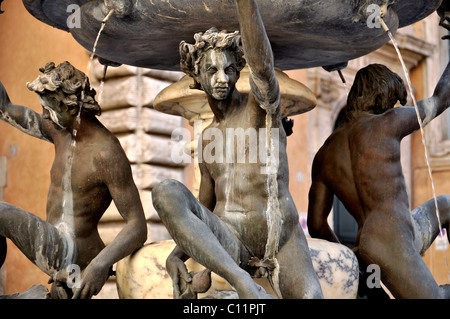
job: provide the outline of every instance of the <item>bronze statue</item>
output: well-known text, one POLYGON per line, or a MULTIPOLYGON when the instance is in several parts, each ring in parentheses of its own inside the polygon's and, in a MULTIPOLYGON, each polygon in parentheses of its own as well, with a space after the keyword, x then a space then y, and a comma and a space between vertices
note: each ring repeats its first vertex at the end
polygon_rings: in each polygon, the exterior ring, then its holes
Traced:
MULTIPOLYGON (((326 221, 332 207, 335 194, 357 222, 358 228, 355 251, 363 268, 373 263, 380 267, 382 281, 395 298, 450 298, 449 287, 439 287, 421 256, 439 233, 439 226, 433 199, 418 207, 411 212, 409 199, 400 161, 400 143, 403 138, 420 128, 414 107, 394 107, 397 101, 406 104, 407 92, 401 78, 384 66, 375 64, 367 66, 358 72, 349 94, 343 122, 328 138, 315 156, 312 169, 312 183, 309 194, 308 227, 311 236, 336 242, 340 242, 326 221)), ((450 66, 448 64, 431 98, 417 102, 424 126, 449 107, 450 66)), ((450 212, 450 195, 442 195, 437 198, 442 226, 449 230, 450 212)))
MULTIPOLYGON (((213 122, 203 132, 203 143, 198 148, 205 152, 209 146, 205 132, 217 131, 225 135, 228 129, 258 130, 262 128, 278 130, 279 156, 279 166, 274 176, 277 184, 274 213, 281 217, 277 225, 271 225, 267 215, 269 196, 266 185, 270 174, 262 174, 261 169, 266 165, 259 160, 240 162, 234 156, 232 162, 204 161, 200 162, 201 180, 198 201, 183 184, 172 180, 166 180, 153 189, 153 202, 154 206, 177 245, 167 260, 167 269, 173 281, 174 295, 178 299, 183 292, 179 289, 183 280, 189 283, 192 279, 183 263, 190 257, 224 278, 235 288, 240 298, 265 298, 270 296, 254 282, 251 276, 269 275, 280 298, 323 298, 317 275, 313 268, 305 236, 299 223, 297 211, 288 189, 288 166, 286 152, 286 134, 283 129, 280 108, 280 90, 275 76, 272 50, 255 0, 236 0, 243 50, 238 32, 230 33, 213 29, 195 35, 196 45, 181 42, 180 47, 182 69, 194 78, 194 88, 201 88, 207 95, 209 104, 214 114, 213 122), (235 90, 235 85, 246 59, 250 69, 251 92, 246 97, 235 90), (271 238, 275 243, 273 259, 266 252, 266 244, 271 236, 270 225, 278 235, 271 238)), ((252 147, 248 140, 238 145, 233 141, 231 149, 235 152, 245 149, 250 158, 252 147)), ((224 142, 223 154, 228 155, 226 147, 224 142)), ((218 146, 216 154, 223 150, 218 146)))
MULTIPOLYGON (((448 30, 450 30, 450 17, 448 16, 446 16, 446 12, 450 12, 450 1, 444 0, 441 5, 437 10, 438 16, 439 14, 440 20, 439 25, 442 26, 448 30)), ((442 37, 443 40, 448 39, 450 39, 450 35, 446 35, 442 37)))
MULTIPOLYGON (((25 133, 55 144, 55 157, 51 172, 51 183, 48 196, 46 221, 9 203, 0 202, 0 238, 10 238, 26 256, 30 260, 50 277, 49 283, 53 283, 50 293, 52 298, 89 298, 98 293, 107 279, 114 263, 136 250, 145 242, 147 234, 146 222, 138 191, 134 183, 129 162, 116 137, 101 124, 96 117, 101 111, 95 99, 95 91, 90 88, 87 76, 66 61, 55 67, 54 63, 48 63, 40 76, 34 82, 26 84, 28 88, 37 93, 43 108, 43 113, 39 114, 28 108, 12 104, 2 83, 0 83, 0 118, 25 133), (106 248, 98 233, 97 224, 112 200, 127 224, 106 248), (81 272, 80 279, 77 283, 75 277, 78 268, 81 272), (70 278, 71 282, 72 289, 66 284, 70 278)), ((0 254, 6 256, 4 249, 0 254)), ((0 259, 0 266, 4 263, 0 259)))

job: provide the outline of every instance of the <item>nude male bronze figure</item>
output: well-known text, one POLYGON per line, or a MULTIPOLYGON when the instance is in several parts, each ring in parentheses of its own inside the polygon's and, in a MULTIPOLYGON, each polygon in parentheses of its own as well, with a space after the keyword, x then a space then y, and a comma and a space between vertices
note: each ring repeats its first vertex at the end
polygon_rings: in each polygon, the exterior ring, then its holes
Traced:
MULTIPOLYGON (((274 258, 265 258, 266 244, 270 235, 266 213, 268 206, 267 175, 260 172, 267 164, 260 162, 227 162, 200 162, 201 180, 198 201, 183 184, 172 180, 165 181, 153 189, 153 202, 154 206, 177 245, 167 260, 167 269, 173 281, 174 297, 181 297, 180 287, 182 280, 189 282, 193 279, 187 272, 184 261, 191 258, 226 279, 236 290, 240 298, 264 298, 269 297, 250 277, 269 273, 271 277, 277 276, 280 298, 323 298, 317 275, 313 268, 305 236, 299 223, 297 211, 288 189, 288 166, 286 152, 286 134, 283 129, 280 108, 280 92, 274 69, 273 53, 255 0, 236 0, 243 50, 240 45, 238 33, 218 32, 215 28, 195 35, 196 44, 192 45, 181 42, 180 47, 182 69, 194 78, 194 87, 202 89, 207 95, 209 104, 214 114, 213 123, 203 131, 218 130, 225 135, 228 128, 255 129, 266 128, 266 117, 268 113, 273 128, 279 130, 279 165, 276 173, 278 210, 281 220, 280 232, 274 258), (247 97, 234 88, 246 60, 249 66, 251 90, 247 97)), ((239 145, 233 142, 233 150, 242 149, 252 152, 248 141, 239 145)), ((208 145, 205 135, 199 149, 204 151, 208 145)), ((223 154, 227 153, 225 142, 223 154)))
MULTIPOLYGON (((50 277, 50 282, 54 282, 50 293, 52 298, 89 298, 98 293, 107 279, 113 264, 142 246, 147 236, 146 222, 138 191, 133 180, 129 162, 116 137, 101 124, 96 117, 101 111, 95 99, 95 91, 91 89, 86 75, 73 67, 70 63, 65 62, 55 67, 54 63, 48 63, 40 76, 34 82, 26 84, 28 88, 37 93, 43 108, 43 113, 39 114, 28 108, 12 104, 2 83, 0 81, 0 118, 20 130, 34 137, 53 143, 55 147, 55 157, 51 171, 51 182, 48 194, 47 209, 47 217, 45 221, 32 214, 6 202, 0 202, 0 234, 3 244, 0 248, 0 255, 6 256, 4 237, 11 239, 25 255, 31 261, 50 277), (113 241, 106 248, 96 228, 100 218, 113 200, 126 224, 113 241), (80 282, 73 282, 72 290, 66 283, 74 273, 70 271, 77 269, 73 265, 77 266, 81 272, 80 282)), ((0 260, 1 267, 4 260, 0 260)))
MULTIPOLYGON (((363 268, 371 264, 379 265, 381 272, 381 280, 396 298, 450 298, 448 287, 439 287, 421 256, 439 233, 439 225, 433 199, 411 211, 409 199, 400 161, 400 143, 403 138, 420 128, 414 107, 394 107, 397 101, 406 104, 407 94, 405 86, 401 78, 383 65, 374 64, 361 69, 357 74, 353 85, 349 94, 344 121, 327 139, 314 158, 312 170, 312 183, 309 194, 308 229, 311 236, 339 243, 338 239, 326 221, 332 207, 335 194, 357 222, 358 228, 355 251, 363 268)), ((447 65, 432 97, 419 101, 418 106, 423 124, 426 125, 449 107, 450 66, 447 65)), ((450 195, 440 195, 438 199, 440 222, 448 231, 450 218, 450 195)))

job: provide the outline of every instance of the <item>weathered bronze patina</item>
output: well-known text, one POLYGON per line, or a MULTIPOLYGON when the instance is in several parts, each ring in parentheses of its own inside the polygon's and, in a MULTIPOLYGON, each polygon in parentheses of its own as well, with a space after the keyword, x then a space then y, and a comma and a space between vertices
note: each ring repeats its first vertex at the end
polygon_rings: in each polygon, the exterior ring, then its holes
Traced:
POLYGON ((24 255, 50 277, 50 282, 54 282, 51 292, 52 298, 89 298, 98 293, 109 276, 113 264, 137 249, 145 242, 147 233, 145 218, 138 191, 133 180, 129 162, 116 137, 101 124, 96 117, 100 112, 100 108, 95 99, 95 91, 91 89, 86 75, 73 67, 70 63, 65 62, 56 67, 53 63, 48 63, 45 68, 41 68, 42 74, 34 81, 27 84, 28 88, 37 93, 43 108, 43 113, 39 114, 28 108, 12 104, 1 81, 0 84, 0 118, 25 133, 54 144, 55 148, 55 157, 51 171, 51 182, 48 194, 46 221, 32 214, 6 202, 0 202, 0 236, 3 244, 0 248, 0 268, 6 255, 4 237, 11 239, 24 255), (126 224, 123 229, 106 248, 97 230, 97 224, 113 199, 126 224))
MULTIPOLYGON (((394 107, 398 100, 404 106, 407 100, 406 88, 401 78, 383 65, 375 64, 361 69, 357 74, 349 94, 344 121, 330 136, 315 156, 312 169, 312 183, 309 194, 308 229, 312 236, 335 242, 339 241, 327 221, 335 194, 358 223, 358 230, 355 250, 363 268, 375 263, 381 270, 381 279, 395 298, 450 298, 450 285, 439 287, 421 256, 429 247, 440 231, 434 198, 411 211, 409 198, 400 160, 400 143, 402 139, 420 128, 414 107, 394 107)), ((435 89, 433 96, 417 103, 421 119, 425 126, 450 106, 449 92, 450 84, 450 63, 446 68, 435 89)), ((450 195, 442 195, 437 198, 440 222, 447 230, 448 235, 450 219, 450 195)))

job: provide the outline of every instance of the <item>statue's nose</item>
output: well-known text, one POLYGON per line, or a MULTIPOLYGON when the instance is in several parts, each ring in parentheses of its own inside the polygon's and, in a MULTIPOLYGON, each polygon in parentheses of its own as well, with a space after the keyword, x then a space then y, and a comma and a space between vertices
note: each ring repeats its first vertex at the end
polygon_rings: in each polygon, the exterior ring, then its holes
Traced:
POLYGON ((228 79, 228 77, 224 71, 223 70, 219 70, 217 74, 217 82, 220 83, 227 83, 228 79))

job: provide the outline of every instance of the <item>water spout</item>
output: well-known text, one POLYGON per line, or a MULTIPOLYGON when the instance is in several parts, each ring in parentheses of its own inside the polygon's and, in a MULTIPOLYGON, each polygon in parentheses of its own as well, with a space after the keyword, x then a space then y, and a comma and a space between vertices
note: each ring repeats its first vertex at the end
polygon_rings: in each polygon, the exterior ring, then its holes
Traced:
POLYGON ((102 21, 102 25, 106 24, 106 23, 115 11, 114 9, 111 9, 107 15, 102 21))
POLYGON ((126 16, 130 15, 133 9, 133 5, 132 1, 128 0, 104 0, 104 5, 108 10, 109 8, 109 13, 105 19, 102 21, 106 22, 113 13, 118 18, 123 18, 126 16))
POLYGON ((337 71, 340 78, 344 86, 347 93, 348 94, 350 93, 350 89, 341 70, 339 70, 337 71))

